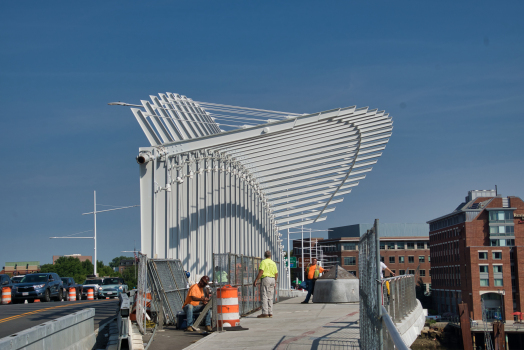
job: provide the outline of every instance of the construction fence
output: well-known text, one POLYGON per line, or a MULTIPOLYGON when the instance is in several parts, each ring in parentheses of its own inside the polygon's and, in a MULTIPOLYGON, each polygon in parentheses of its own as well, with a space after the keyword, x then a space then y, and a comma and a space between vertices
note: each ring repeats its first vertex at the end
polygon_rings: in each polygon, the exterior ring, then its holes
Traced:
MULTIPOLYGON (((155 323, 170 324, 176 325, 177 320, 177 314, 183 310, 182 306, 185 300, 190 286, 181 261, 176 259, 149 259, 145 254, 138 254, 138 290, 135 297, 138 328, 142 333, 146 333, 147 323, 151 318, 155 323)), ((258 273, 261 258, 227 253, 213 255, 212 292, 213 305, 216 306, 216 289, 226 285, 230 285, 238 289, 239 311, 240 316, 244 316, 261 309, 260 288, 260 280, 255 288, 252 284, 258 273)), ((279 301, 278 281, 275 286, 274 303, 279 301)), ((213 314, 213 324, 216 324, 216 318, 213 314)))
MULTIPOLYGON (((239 312, 242 317, 260 309, 261 308, 260 289, 260 280, 255 288, 253 282, 258 274, 261 258, 228 253, 223 254, 213 254, 213 274, 212 278, 214 287, 217 288, 223 285, 230 285, 238 289, 239 305, 239 312)), ((279 286, 277 281, 275 286, 274 303, 279 302, 279 286)), ((277 267, 280 262, 276 261, 277 267)))

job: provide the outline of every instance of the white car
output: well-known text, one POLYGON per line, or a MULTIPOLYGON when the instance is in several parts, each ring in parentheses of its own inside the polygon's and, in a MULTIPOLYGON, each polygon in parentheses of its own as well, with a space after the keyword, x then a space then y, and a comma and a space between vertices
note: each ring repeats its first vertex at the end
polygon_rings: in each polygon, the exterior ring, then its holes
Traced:
POLYGON ((87 299, 87 294, 89 289, 93 289, 94 295, 94 299, 98 299, 99 297, 99 290, 103 283, 103 279, 99 278, 94 278, 92 279, 86 279, 84 283, 83 284, 82 299, 87 299))

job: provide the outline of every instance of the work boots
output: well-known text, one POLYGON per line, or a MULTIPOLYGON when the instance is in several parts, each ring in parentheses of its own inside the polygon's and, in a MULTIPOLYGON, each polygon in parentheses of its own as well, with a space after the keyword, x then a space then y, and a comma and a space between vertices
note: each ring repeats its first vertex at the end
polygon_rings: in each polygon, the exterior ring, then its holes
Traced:
POLYGON ((195 329, 191 326, 190 326, 186 328, 186 331, 191 332, 195 332, 195 329))
POLYGON ((205 326, 205 330, 208 332, 213 332, 212 327, 210 326, 205 326))

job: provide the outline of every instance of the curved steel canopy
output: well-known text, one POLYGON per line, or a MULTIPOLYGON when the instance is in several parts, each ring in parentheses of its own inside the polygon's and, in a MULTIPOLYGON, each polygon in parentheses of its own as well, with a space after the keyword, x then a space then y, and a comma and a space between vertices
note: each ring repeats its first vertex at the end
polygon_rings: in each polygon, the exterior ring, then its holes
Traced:
MULTIPOLYGON (((218 227, 228 231, 241 229, 265 232, 269 243, 260 242, 251 248, 242 247, 244 243, 224 238, 217 244, 222 250, 247 254, 250 249, 254 252, 266 244, 281 248, 278 231, 284 229, 325 220, 326 214, 335 210, 335 205, 363 179, 383 153, 392 131, 392 119, 383 111, 352 107, 340 108, 317 113, 302 115, 248 108, 243 111, 256 123, 269 116, 267 123, 246 125, 230 131, 222 131, 215 119, 238 121, 241 117, 231 115, 242 108, 195 101, 177 94, 167 93, 151 97, 151 102, 141 100, 143 108, 132 108, 133 113, 151 144, 149 148, 141 148, 142 170, 141 193, 142 209, 142 229, 144 238, 144 218, 152 233, 150 238, 143 239, 142 246, 151 247, 152 254, 170 255, 168 247, 177 246, 175 255, 179 258, 183 251, 191 252, 190 242, 187 247, 180 247, 181 232, 186 230, 188 238, 192 231, 218 229, 208 222, 216 220, 215 212, 208 212, 209 205, 225 205, 224 212, 220 212, 218 227), (163 243, 157 244, 160 234, 157 214, 148 207, 159 208, 151 198, 151 190, 156 194, 162 191, 170 192, 175 185, 211 172, 222 173, 226 176, 223 183, 207 177, 176 195, 187 202, 187 208, 177 199, 179 213, 162 215, 161 231, 169 232, 174 229, 178 235, 178 244, 169 243, 170 238, 162 238, 163 243), (239 209, 247 206, 248 200, 242 198, 244 190, 251 192, 256 200, 253 208, 258 222, 251 221, 248 226, 242 226, 243 212, 239 209), (198 207, 195 228, 184 221, 183 217, 191 218, 192 205, 198 207), (145 168, 148 161, 155 162, 153 175, 145 168), (161 162, 165 163, 165 171, 158 168, 161 162), (153 176, 146 184, 143 180, 148 176, 153 176), (213 191, 218 188, 221 192, 217 196, 213 191), (160 178, 154 177, 161 172, 160 178)), ((209 266, 200 269, 205 273, 209 266)))

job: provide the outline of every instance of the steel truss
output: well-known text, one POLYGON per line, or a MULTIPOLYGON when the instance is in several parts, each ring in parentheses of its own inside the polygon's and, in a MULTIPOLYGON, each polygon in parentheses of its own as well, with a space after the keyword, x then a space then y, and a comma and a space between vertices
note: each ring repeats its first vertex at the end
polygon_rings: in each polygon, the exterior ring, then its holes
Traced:
MULTIPOLYGON (((137 160, 140 165, 142 251, 155 258, 178 258, 193 276, 212 274, 212 253, 230 253, 259 257, 267 249, 281 262, 279 270, 284 271, 280 230, 326 220, 326 214, 335 210, 335 205, 363 179, 382 154, 392 132, 392 119, 382 111, 351 107, 337 109, 306 115, 286 115, 283 120, 271 120, 267 123, 224 132, 202 105, 213 106, 175 94, 169 93, 151 97, 152 102, 142 101, 143 109, 131 108, 152 147, 141 148, 137 160)), ((280 273, 280 285, 289 288, 285 275, 280 273)), ((280 112, 268 111, 275 115, 280 112)))

